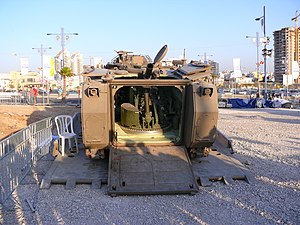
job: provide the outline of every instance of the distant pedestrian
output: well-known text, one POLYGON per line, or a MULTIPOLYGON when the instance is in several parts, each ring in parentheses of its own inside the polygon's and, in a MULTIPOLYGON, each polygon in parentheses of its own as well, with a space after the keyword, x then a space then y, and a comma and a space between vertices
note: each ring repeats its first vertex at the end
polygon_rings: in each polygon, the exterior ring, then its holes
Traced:
POLYGON ((38 91, 36 87, 34 85, 33 88, 33 97, 34 105, 38 104, 37 103, 37 97, 38 91))
POLYGON ((30 100, 29 99, 30 104, 33 104, 34 102, 34 88, 31 84, 30 87, 29 98, 30 100))
POLYGON ((58 91, 58 97, 59 99, 62 95, 62 88, 59 88, 58 91))

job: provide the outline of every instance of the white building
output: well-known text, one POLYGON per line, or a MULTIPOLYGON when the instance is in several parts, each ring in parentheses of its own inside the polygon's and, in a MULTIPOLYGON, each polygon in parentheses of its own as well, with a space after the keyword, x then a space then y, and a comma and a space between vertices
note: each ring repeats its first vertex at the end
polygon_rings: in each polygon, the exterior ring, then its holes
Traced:
POLYGON ((10 75, 11 74, 5 73, 0 73, 0 91, 2 91, 10 88, 9 87, 9 86, 11 82, 10 75))
POLYGON ((279 83, 287 85, 287 84, 299 83, 300 81, 298 65, 300 64, 300 27, 297 33, 294 27, 287 27, 273 32, 274 38, 274 69, 275 81, 279 83))
POLYGON ((61 49, 54 58, 55 68, 56 73, 62 69, 63 57, 64 59, 64 67, 68 67, 71 68, 71 53, 66 49, 65 48, 63 54, 61 49), (64 58, 63 56, 64 54, 64 58))
POLYGON ((91 58, 91 66, 94 66, 96 68, 103 68, 103 61, 101 57, 95 57, 91 58))
MULTIPOLYGON (((75 90, 79 87, 81 82, 82 82, 82 76, 80 75, 83 71, 83 56, 80 52, 76 52, 72 54, 68 51, 69 50, 64 49, 64 67, 69 67, 75 75, 72 77, 67 78, 67 89, 71 90, 75 90)), ((60 71, 62 67, 62 63, 63 55, 62 57, 62 53, 61 49, 55 57, 54 56, 56 74, 58 74, 58 71, 60 71)), ((56 78, 57 86, 61 86, 63 81, 59 78, 61 77, 57 75, 55 76, 56 78)))
POLYGON ((83 58, 82 54, 79 53, 81 52, 76 52, 72 54, 71 59, 71 67, 70 67, 72 71, 75 75, 78 75, 82 73, 83 71, 83 58))

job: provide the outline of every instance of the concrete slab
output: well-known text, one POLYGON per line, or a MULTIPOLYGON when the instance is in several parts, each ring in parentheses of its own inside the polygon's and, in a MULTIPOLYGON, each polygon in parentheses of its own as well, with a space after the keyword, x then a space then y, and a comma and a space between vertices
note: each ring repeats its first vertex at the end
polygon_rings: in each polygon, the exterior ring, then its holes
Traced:
POLYGON ((87 159, 85 155, 85 151, 79 151, 78 154, 62 156, 59 154, 56 158, 48 171, 41 182, 40 189, 46 189, 50 188, 52 184, 65 184, 67 189, 72 189, 76 187, 76 184, 91 184, 91 188, 101 188, 101 183, 107 183, 108 171, 108 160, 97 160, 87 159))

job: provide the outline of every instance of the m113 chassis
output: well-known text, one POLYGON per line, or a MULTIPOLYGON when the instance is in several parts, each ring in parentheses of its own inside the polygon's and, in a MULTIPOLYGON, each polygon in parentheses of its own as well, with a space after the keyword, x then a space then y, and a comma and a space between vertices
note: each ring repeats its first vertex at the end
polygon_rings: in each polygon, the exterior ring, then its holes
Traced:
POLYGON ((198 184, 207 185, 213 180, 222 180, 226 183, 236 179, 247 179, 245 173, 240 170, 240 163, 232 161, 233 168, 229 174, 224 174, 229 157, 227 156, 232 152, 231 143, 222 133, 217 130, 218 110, 218 98, 216 87, 211 83, 205 81, 210 75, 210 66, 194 63, 189 64, 172 71, 168 71, 167 75, 161 75, 160 62, 166 52, 167 47, 165 45, 155 58, 154 62, 149 64, 143 69, 134 74, 124 70, 93 69, 85 74, 83 89, 81 116, 82 124, 82 135, 87 157, 96 158, 108 158, 108 194, 112 195, 129 194, 170 194, 184 193, 195 194, 198 190, 198 184))

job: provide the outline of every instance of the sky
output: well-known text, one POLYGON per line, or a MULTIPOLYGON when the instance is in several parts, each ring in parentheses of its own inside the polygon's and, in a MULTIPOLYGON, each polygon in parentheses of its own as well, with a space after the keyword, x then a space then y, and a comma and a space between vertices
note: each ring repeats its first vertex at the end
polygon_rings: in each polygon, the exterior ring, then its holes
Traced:
MULTIPOLYGON (((273 39, 273 31, 286 27, 295 26, 295 22, 290 20, 296 15, 296 10, 300 11, 300 0, 214 0, 210 1, 196 0, 105 0, 0 0, 0 29, 1 33, 0 42, 0 73, 5 73, 14 70, 20 70, 20 58, 29 57, 29 70, 34 71, 41 66, 40 53, 32 48, 49 47, 53 48, 45 53, 52 56, 56 55, 61 48, 61 42, 56 40, 56 35, 47 35, 47 33, 59 34, 62 27, 66 33, 78 33, 78 36, 70 36, 65 47, 72 53, 79 51, 83 55, 85 64, 89 63, 90 57, 102 57, 105 63, 110 61, 116 54, 114 50, 123 50, 132 51, 137 54, 147 54, 153 59, 161 47, 167 43, 169 49, 165 59, 182 55, 185 48, 187 61, 198 60, 205 54, 212 60, 218 62, 221 70, 233 70, 233 58, 240 58, 242 72, 255 71, 256 65, 256 45, 251 38, 245 36, 255 36, 257 31, 263 37, 263 32, 260 22, 254 19, 263 15, 263 6, 266 6, 266 34, 273 39)), ((269 58, 267 65, 268 72, 273 70, 273 58, 269 58)), ((273 49, 272 40, 267 49, 273 49)))

